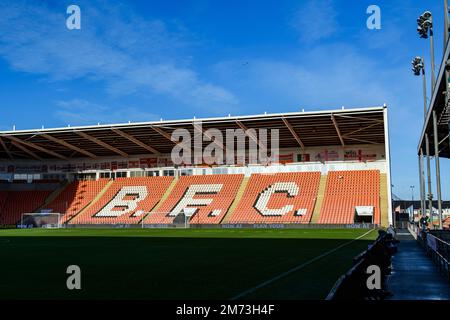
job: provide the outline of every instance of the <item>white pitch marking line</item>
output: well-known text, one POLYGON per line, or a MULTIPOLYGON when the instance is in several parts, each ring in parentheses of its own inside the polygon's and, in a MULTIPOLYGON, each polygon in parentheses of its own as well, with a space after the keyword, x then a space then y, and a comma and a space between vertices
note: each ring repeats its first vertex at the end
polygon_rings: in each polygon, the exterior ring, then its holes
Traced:
POLYGON ((249 289, 244 291, 233 297, 229 300, 236 300, 249 294, 276 281, 292 273, 297 271, 330 254, 333 253, 342 248, 364 237, 376 229, 372 229, 356 238, 326 252, 307 261, 278 275, 255 286, 249 289))

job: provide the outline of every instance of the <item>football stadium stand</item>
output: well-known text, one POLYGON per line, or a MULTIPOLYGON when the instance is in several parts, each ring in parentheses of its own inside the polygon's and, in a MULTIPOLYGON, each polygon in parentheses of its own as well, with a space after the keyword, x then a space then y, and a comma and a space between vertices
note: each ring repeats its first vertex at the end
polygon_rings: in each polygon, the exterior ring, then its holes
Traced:
POLYGON ((250 177, 249 182, 242 198, 229 220, 230 223, 309 223, 311 218, 317 196, 321 172, 295 172, 293 173, 261 174, 254 174, 250 177))
POLYGON ((0 215, 0 225, 11 225, 15 224, 19 222, 21 218, 23 213, 31 213, 36 211, 39 207, 43 205, 45 200, 51 193, 51 191, 45 191, 40 190, 36 191, 13 191, 1 192, 0 195, 1 214, 0 215))
POLYGON ((161 121, 43 129, 0 131, 0 137, 3 142, 0 146, 0 226, 18 227, 23 213, 59 213, 62 226, 116 225, 149 227, 161 225, 181 226, 182 221, 199 228, 203 225, 238 225, 295 224, 301 227, 308 224, 324 224, 335 225, 369 223, 386 226, 392 224, 389 140, 386 106, 367 108, 269 114, 161 121), (194 135, 190 141, 194 163, 185 162, 179 163, 173 158, 173 152, 180 142, 173 135, 177 128, 194 135), (260 143, 261 129, 270 131, 270 141, 260 143), (240 130, 243 143, 234 135, 228 145, 229 130, 234 134, 240 130), (258 150, 258 157, 250 153, 251 141, 258 150), (279 157, 274 157, 271 148, 275 145, 279 151, 279 157), (210 131, 222 136, 223 142, 211 136, 210 131), (211 145, 218 148, 211 157, 211 145), (279 137, 277 143, 272 142, 272 137, 279 137), (270 152, 270 157, 264 155, 265 150, 270 152))
POLYGON ((175 217, 186 208, 191 207, 197 208, 190 221, 191 224, 218 224, 223 219, 235 198, 240 185, 243 179, 243 175, 237 174, 232 174, 228 175, 212 175, 182 176, 164 203, 158 208, 158 212, 151 213, 145 222, 149 224, 163 224, 172 223, 175 217))
POLYGON ((353 223, 355 220, 355 206, 368 206, 373 207, 373 219, 376 224, 380 224, 380 185, 379 181, 380 177, 379 172, 375 170, 362 171, 358 170, 356 171, 339 171, 329 172, 327 179, 326 189, 322 208, 319 219, 319 223, 330 224, 342 224, 353 223))
MULTIPOLYGON (((189 224, 266 224, 270 223, 287 224, 310 223, 318 197, 323 197, 323 202, 317 223, 322 224, 352 224, 358 222, 356 208, 361 207, 373 208, 369 223, 381 224, 380 199, 380 174, 378 170, 350 170, 348 171, 329 171, 326 177, 326 186, 324 194, 318 194, 321 175, 319 171, 305 172, 287 172, 267 174, 251 174, 240 197, 236 196, 244 180, 244 174, 227 174, 182 176, 176 180, 173 188, 168 190, 174 178, 169 176, 118 178, 87 181, 76 181, 62 186, 59 194, 42 210, 61 214, 61 223, 86 225, 91 224, 139 224, 145 217, 145 224, 171 224, 177 216, 188 208, 192 208, 189 224), (228 219, 224 220, 234 202, 235 207, 228 219)), ((33 190, 35 191, 0 191, 0 224, 5 225, 19 223, 22 213, 30 213, 42 207, 53 191, 33 190)))
POLYGON ((92 204, 68 223, 75 224, 134 224, 139 223, 145 213, 151 211, 161 198, 173 179, 173 177, 147 177, 117 178, 113 182, 99 199, 94 200, 92 204))
MULTIPOLYGON (((301 223, 310 223, 318 196, 324 197, 318 220, 319 224, 352 224, 357 222, 356 208, 360 206, 373 208, 373 220, 365 222, 380 224, 380 175, 378 170, 356 170, 352 171, 332 171, 328 172, 324 195, 318 195, 321 172, 290 172, 266 174, 251 174, 241 197, 236 196, 243 183, 244 174, 228 174, 183 176, 177 179, 173 189, 168 190, 174 178, 169 176, 155 177, 139 177, 77 181, 61 187, 62 191, 42 210, 61 214, 61 223, 78 224, 139 224, 145 217, 145 224, 171 224, 177 216, 188 208, 192 208, 190 224, 211 224, 228 223, 232 224, 301 223), (224 219, 234 201, 236 207, 226 221, 224 219), (167 193, 166 198, 162 201, 163 196, 167 193)), ((2 224, 16 224, 20 219, 22 213, 29 213, 41 207, 52 191, 0 191, 0 220, 2 224)))
POLYGON ((61 214, 61 223, 64 223, 75 217, 78 213, 93 201, 93 200, 105 186, 109 179, 100 179, 96 181, 73 181, 46 207, 49 211, 61 214))

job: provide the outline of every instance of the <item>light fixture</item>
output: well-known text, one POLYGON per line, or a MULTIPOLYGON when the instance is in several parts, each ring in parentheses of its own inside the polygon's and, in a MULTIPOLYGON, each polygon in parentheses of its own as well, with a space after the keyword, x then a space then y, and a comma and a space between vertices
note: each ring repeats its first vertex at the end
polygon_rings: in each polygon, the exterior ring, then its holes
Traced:
POLYGON ((412 71, 415 73, 413 74, 418 76, 420 75, 422 70, 424 69, 424 65, 423 60, 421 57, 417 56, 412 60, 412 71))
POLYGON ((417 19, 417 23, 418 25, 417 30, 421 38, 428 38, 428 32, 432 27, 432 15, 430 11, 426 11, 417 19))

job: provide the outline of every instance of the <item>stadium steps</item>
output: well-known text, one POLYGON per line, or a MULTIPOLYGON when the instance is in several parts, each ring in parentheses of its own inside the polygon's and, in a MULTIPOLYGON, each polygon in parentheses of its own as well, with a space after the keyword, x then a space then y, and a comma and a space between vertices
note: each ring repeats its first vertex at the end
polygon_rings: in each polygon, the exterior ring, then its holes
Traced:
POLYGON ((381 224, 384 228, 389 226, 388 214, 389 208, 387 192, 387 175, 383 173, 380 173, 380 202, 381 220, 381 224))
POLYGON ((398 245, 398 251, 392 259, 392 268, 394 271, 387 279, 387 288, 393 295, 387 298, 387 300, 418 300, 422 301, 431 300, 450 300, 450 286, 446 278, 440 273, 438 268, 426 254, 424 250, 410 235, 408 239, 401 239, 398 245))
POLYGON ((65 182, 60 185, 60 187, 53 191, 46 199, 42 206, 39 207, 37 211, 44 209, 58 197, 70 184, 70 183, 67 179, 65 182))
POLYGON ((249 181, 249 177, 244 177, 236 195, 236 197, 229 209, 228 211, 221 222, 222 223, 227 223, 229 219, 232 215, 234 211, 238 205, 243 195, 249 181))
POLYGON ((322 206, 325 193, 326 183, 327 179, 327 175, 321 175, 320 180, 318 192, 312 217, 310 222, 313 223, 318 223, 319 219, 320 213, 322 206))
POLYGON ((160 207, 165 201, 169 196, 179 180, 178 177, 175 177, 160 200, 156 205, 150 212, 150 213, 154 212, 158 212, 158 210, 160 207))
POLYGON ((75 215, 66 221, 66 223, 70 222, 72 220, 79 215, 80 215, 87 210, 100 199, 102 198, 102 197, 111 186, 113 185, 114 181, 115 180, 109 180, 105 186, 96 196, 92 201, 83 208, 75 215))

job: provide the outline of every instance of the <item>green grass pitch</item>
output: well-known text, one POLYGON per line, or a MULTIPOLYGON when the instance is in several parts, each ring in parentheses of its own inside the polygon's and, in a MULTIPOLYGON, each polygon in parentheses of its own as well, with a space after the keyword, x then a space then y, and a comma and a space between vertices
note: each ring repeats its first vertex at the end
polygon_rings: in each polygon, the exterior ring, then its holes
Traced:
POLYGON ((338 277, 352 265, 352 258, 367 248, 377 235, 375 230, 355 241, 348 243, 369 231, 360 229, 59 229, 30 229, 26 230, 0 230, 0 299, 225 299, 229 299, 339 246, 346 243, 343 247, 308 264, 296 271, 242 297, 242 299, 324 299, 338 277), (78 265, 81 269, 81 290, 67 290, 66 285, 66 268, 70 265, 78 265))

